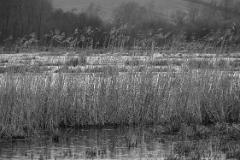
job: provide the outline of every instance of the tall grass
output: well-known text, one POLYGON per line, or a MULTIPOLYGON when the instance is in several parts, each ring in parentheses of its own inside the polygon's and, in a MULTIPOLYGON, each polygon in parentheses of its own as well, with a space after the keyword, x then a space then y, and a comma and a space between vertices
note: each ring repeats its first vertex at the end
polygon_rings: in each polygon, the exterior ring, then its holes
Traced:
POLYGON ((0 137, 22 135, 30 135, 41 130, 53 131, 53 130, 64 127, 79 127, 93 125, 95 126, 133 124, 161 124, 175 126, 177 130, 181 123, 194 124, 209 124, 223 122, 236 123, 240 121, 240 78, 229 74, 216 71, 192 71, 186 72, 185 71, 178 73, 164 73, 156 74, 144 72, 146 73, 107 74, 97 76, 93 74, 76 76, 67 74, 39 75, 28 74, 22 75, 5 74, 1 77, 0 84, 0 137))

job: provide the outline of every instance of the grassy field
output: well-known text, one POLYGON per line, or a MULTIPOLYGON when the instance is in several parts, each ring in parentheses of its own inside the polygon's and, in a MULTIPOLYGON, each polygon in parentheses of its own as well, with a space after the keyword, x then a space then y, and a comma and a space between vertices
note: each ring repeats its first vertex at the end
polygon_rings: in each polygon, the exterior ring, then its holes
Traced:
POLYGON ((189 127, 196 135, 206 131, 206 126, 213 126, 224 132, 233 132, 240 136, 240 107, 240 78, 239 74, 240 60, 240 54, 172 54, 157 53, 150 55, 144 55, 136 56, 125 53, 107 54, 95 54, 72 52, 55 53, 42 52, 33 54, 16 54, 0 55, 1 68, 0 85, 0 135, 2 138, 11 137, 25 137, 40 133, 40 131, 47 131, 51 133, 55 133, 59 129, 71 127, 76 128, 93 126, 97 127, 127 125, 145 125, 149 124, 164 127, 155 132, 176 133, 188 134, 189 127))

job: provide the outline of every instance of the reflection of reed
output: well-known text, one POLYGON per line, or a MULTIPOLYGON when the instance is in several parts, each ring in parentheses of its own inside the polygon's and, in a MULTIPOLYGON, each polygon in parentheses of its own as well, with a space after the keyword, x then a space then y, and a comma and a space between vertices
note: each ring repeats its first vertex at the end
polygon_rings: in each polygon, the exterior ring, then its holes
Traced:
POLYGON ((127 141, 127 147, 130 148, 136 148, 138 145, 137 136, 136 135, 132 135, 128 137, 126 137, 127 141))
POLYGON ((14 157, 19 157, 19 159, 36 159, 40 160, 53 159, 115 159, 163 159, 167 160, 186 159, 225 159, 230 156, 235 159, 239 159, 240 152, 239 141, 226 139, 214 138, 202 140, 184 140, 176 141, 175 139, 171 139, 172 136, 152 136, 152 130, 147 129, 143 131, 139 129, 129 129, 120 131, 116 128, 116 132, 110 131, 103 132, 99 131, 98 136, 98 141, 96 144, 96 135, 93 130, 86 132, 82 132, 76 136, 75 134, 68 134, 64 135, 60 134, 60 142, 62 143, 52 145, 52 141, 48 137, 44 137, 44 140, 32 141, 24 142, 26 141, 18 141, 10 146, 7 144, 0 143, 0 159, 7 159, 6 157, 10 157, 9 159, 17 159, 14 157), (65 142, 64 138, 66 136, 70 137, 69 142, 65 142), (165 143, 159 142, 159 139, 165 139, 165 143))
POLYGON ((139 147, 141 139, 139 139, 139 135, 140 131, 138 134, 138 130, 134 130, 134 129, 132 130, 130 129, 125 136, 126 141, 126 145, 129 149, 134 148, 135 148, 139 147))
POLYGON ((59 136, 57 135, 53 135, 52 137, 52 141, 55 143, 59 143, 59 136))
POLYGON ((216 142, 212 140, 208 141, 177 141, 173 143, 172 144, 171 151, 167 159, 179 159, 180 157, 184 157, 190 159, 222 159, 220 160, 226 159, 226 154, 224 154, 221 150, 220 152, 221 148, 220 142, 218 139, 216 142))
POLYGON ((58 129, 55 129, 51 132, 53 132, 52 135, 52 142, 55 143, 59 143, 60 139, 60 134, 58 129))

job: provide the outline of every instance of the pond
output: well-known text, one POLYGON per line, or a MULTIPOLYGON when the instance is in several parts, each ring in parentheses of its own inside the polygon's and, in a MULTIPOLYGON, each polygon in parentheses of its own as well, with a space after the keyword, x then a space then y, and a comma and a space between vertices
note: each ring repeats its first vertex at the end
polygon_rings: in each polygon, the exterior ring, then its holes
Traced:
POLYGON ((239 159, 240 155, 240 141, 234 140, 224 139, 220 137, 213 137, 205 139, 187 139, 183 137, 179 137, 167 135, 162 135, 155 133, 154 128, 150 127, 141 128, 137 128, 125 127, 127 128, 96 129, 74 130, 68 130, 62 131, 59 137, 40 136, 26 140, 16 140, 11 142, 7 141, 0 141, 0 160, 67 160, 90 159, 161 159, 163 160, 184 159, 239 159))

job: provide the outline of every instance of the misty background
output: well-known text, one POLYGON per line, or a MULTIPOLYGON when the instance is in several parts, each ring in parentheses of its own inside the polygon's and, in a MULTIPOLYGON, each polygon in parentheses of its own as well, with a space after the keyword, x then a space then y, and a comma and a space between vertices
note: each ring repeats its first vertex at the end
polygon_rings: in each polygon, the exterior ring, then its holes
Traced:
POLYGON ((240 43, 240 0, 114 0, 21 0, 0 0, 0 44, 6 46, 29 46, 33 44, 40 46, 96 48, 101 48, 118 47, 125 48, 138 47, 149 48, 169 44, 173 44, 173 42, 196 42, 218 46, 226 45, 235 46, 240 43))
POLYGON ((130 2, 136 2, 140 4, 141 5, 148 6, 146 5, 152 4, 152 9, 161 14, 165 14, 166 16, 177 10, 186 10, 188 5, 189 4, 182 0, 53 0, 53 6, 56 8, 60 8, 64 10, 65 11, 69 11, 74 10, 77 12, 81 12, 85 10, 92 3, 93 3, 98 6, 101 10, 101 17, 105 20, 112 20, 112 15, 115 8, 117 8, 120 4, 130 2))

